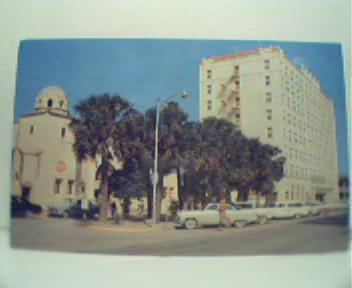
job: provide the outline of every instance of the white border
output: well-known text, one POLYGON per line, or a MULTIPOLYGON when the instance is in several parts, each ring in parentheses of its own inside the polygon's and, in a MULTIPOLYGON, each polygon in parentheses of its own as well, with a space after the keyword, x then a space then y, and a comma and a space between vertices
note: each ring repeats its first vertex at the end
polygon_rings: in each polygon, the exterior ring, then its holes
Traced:
MULTIPOLYGON (((8 191, 10 191, 10 179, 11 147, 17 54, 19 41, 25 39, 62 38, 182 38, 205 39, 255 40, 305 41, 310 42, 334 42, 343 44, 346 64, 347 95, 350 95, 351 63, 351 25, 350 18, 351 8, 349 0, 283 0, 279 1, 259 0, 201 0, 180 0, 176 1, 146 0, 115 1, 107 0, 3 0, 0 4, 0 29, 1 33, 0 60, 0 113, 1 117, 0 174, 0 246, 1 250, 0 273, 0 287, 108 287, 182 287, 234 287, 238 285, 245 287, 348 287, 347 283, 349 274, 349 255, 345 253, 336 253, 323 255, 211 258, 191 258, 125 257, 94 255, 85 255, 18 250, 8 249, 8 191)), ((351 118, 351 98, 349 96, 347 102, 349 121, 351 118)))

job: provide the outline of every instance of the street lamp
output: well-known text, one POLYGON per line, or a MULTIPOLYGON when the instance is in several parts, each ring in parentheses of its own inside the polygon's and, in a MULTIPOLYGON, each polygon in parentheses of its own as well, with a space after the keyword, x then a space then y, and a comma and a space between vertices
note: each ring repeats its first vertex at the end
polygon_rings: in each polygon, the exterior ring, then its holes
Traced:
POLYGON ((158 167, 159 145, 159 128, 160 116, 160 112, 162 105, 166 104, 169 100, 175 97, 179 96, 183 99, 187 98, 189 94, 187 91, 183 90, 182 92, 171 96, 166 99, 161 101, 158 97, 157 102, 156 116, 155 131, 155 146, 154 167, 153 188, 153 211, 152 215, 153 221, 153 225, 156 225, 157 220, 156 222, 157 192, 157 185, 159 176, 158 173, 158 167))

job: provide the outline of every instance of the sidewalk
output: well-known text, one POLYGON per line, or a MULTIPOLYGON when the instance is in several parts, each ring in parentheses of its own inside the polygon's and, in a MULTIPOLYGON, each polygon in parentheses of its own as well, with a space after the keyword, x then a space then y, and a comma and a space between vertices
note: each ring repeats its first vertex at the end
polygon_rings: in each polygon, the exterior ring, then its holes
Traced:
POLYGON ((147 232, 171 230, 175 230, 176 223, 172 221, 166 222, 161 222, 153 226, 150 219, 145 220, 147 221, 140 221, 122 220, 118 223, 116 223, 112 220, 108 220, 108 222, 90 221, 86 221, 86 228, 92 230, 110 231, 123 232, 147 232))

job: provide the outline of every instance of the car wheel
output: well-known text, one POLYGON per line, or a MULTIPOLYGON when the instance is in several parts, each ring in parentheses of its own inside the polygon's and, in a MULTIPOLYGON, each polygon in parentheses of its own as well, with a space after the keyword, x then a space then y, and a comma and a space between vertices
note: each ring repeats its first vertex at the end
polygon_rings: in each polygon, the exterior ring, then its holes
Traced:
POLYGON ((258 219, 258 224, 262 225, 266 223, 267 223, 268 219, 266 216, 259 216, 258 219))
POLYGON ((184 224, 186 229, 189 230, 195 229, 197 225, 197 221, 194 219, 186 219, 185 224, 184 224))
POLYGON ((237 228, 241 228, 245 226, 247 223, 247 221, 243 220, 239 220, 234 222, 234 226, 237 228))

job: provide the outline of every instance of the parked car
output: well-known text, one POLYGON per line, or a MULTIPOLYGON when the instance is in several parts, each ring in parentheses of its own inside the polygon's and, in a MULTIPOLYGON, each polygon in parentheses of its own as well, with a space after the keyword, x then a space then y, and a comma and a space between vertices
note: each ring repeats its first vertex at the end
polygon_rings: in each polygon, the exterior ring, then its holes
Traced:
MULTIPOLYGON (((80 219, 84 218, 84 214, 80 201, 77 202, 77 203, 71 206, 70 207, 68 211, 68 216, 73 218, 80 219)), ((95 219, 99 217, 100 206, 95 203, 91 201, 88 201, 88 208, 86 216, 89 219, 95 219)))
POLYGON ((320 203, 315 203, 312 202, 304 204, 307 206, 309 211, 309 215, 315 216, 320 215, 324 214, 323 213, 323 209, 324 210, 320 203))
POLYGON ((254 204, 247 202, 238 202, 232 203, 231 201, 231 204, 237 208, 242 209, 250 209, 251 213, 255 213, 259 219, 258 222, 258 223, 262 224, 266 223, 269 219, 273 218, 274 213, 271 210, 264 206, 260 206, 256 207, 254 204))
MULTIPOLYGON (((220 225, 219 203, 210 203, 202 210, 180 211, 177 216, 176 221, 177 224, 181 225, 187 229, 193 229, 197 227, 206 226, 216 226, 220 225)), ((258 222, 258 216, 250 211, 246 209, 240 209, 228 203, 226 214, 230 221, 235 227, 240 228, 244 226, 249 223, 258 222)))
POLYGON ((52 216, 57 216, 65 218, 68 218, 70 214, 69 213, 70 208, 72 205, 71 203, 67 202, 63 203, 61 203, 50 205, 48 208, 48 216, 54 217, 52 216))
POLYGON ((41 206, 30 202, 30 201, 25 198, 20 196, 16 196, 12 195, 11 198, 11 216, 14 217, 26 217, 28 212, 30 212, 35 214, 39 214, 43 211, 42 210, 41 206))
POLYGON ((302 203, 273 203, 262 209, 267 209, 267 212, 269 216, 270 214, 270 218, 300 218, 304 216, 308 216, 309 214, 310 209, 302 203))

